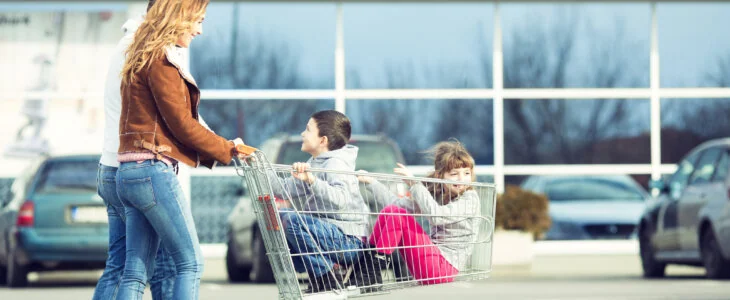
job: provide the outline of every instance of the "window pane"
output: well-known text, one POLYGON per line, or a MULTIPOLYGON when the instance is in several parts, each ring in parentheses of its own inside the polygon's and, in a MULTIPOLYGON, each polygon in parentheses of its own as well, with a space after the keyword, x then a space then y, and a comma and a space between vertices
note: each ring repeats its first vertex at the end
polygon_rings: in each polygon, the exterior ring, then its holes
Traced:
POLYGON ((86 193, 95 194, 97 190, 97 184, 98 156, 84 160, 72 161, 53 161, 48 163, 44 168, 40 177, 36 193, 43 194, 48 194, 52 193, 57 194, 86 193))
POLYGON ((704 151, 697 164, 697 167, 690 180, 690 184, 701 184, 710 182, 710 180, 714 172, 715 168, 715 164, 721 152, 720 148, 715 147, 704 151))
POLYGON ((28 91, 54 91, 74 93, 88 92, 102 94, 108 62, 116 44, 122 36, 121 28, 127 18, 126 9, 120 10, 119 6, 91 5, 83 10, 78 6, 66 6, 59 4, 49 6, 29 5, 29 8, 17 7, 15 11, 0 11, 0 66, 11 66, 14 72, 0 72, 0 90, 6 93, 20 93, 28 91))
POLYGON ((650 153, 649 121, 650 113, 648 100, 620 100, 607 99, 603 100, 506 100, 504 104, 505 144, 505 164, 615 164, 650 163, 650 153))
POLYGON ((406 3, 345 3, 344 8, 344 24, 347 73, 346 88, 484 88, 492 86, 492 54, 493 4, 489 3, 406 3))
POLYGON ((730 87, 730 39, 724 38, 726 34, 726 29, 730 27, 730 3, 691 3, 658 3, 657 8, 661 85, 665 87, 730 87))
MULTIPOLYGON (((358 147, 358 154, 356 162, 356 169, 370 172, 385 173, 392 173, 393 169, 397 162, 402 162, 397 151, 398 149, 389 143, 379 140, 365 141, 359 140, 354 137, 348 143, 358 147)), ((307 161, 312 155, 301 151, 302 144, 301 139, 288 141, 283 143, 279 151, 276 163, 283 164, 292 164, 296 162, 300 162, 307 161)))
POLYGON ((351 121, 354 134, 383 134, 394 140, 402 150, 407 164, 416 165, 431 165, 433 162, 425 158, 422 151, 426 150, 438 142, 447 140, 453 137, 462 142, 478 164, 485 165, 493 164, 493 111, 491 99, 485 100, 352 100, 348 99, 346 111, 351 121))
POLYGON ((127 4, 91 3, 7 3, 0 5, 0 66, 4 67, 0 75, 0 90, 6 98, 2 100, 2 111, 0 117, 3 122, 4 134, 0 134, 0 143, 3 147, 3 156, 0 161, 6 170, 20 170, 28 163, 27 157, 49 152, 100 151, 102 143, 104 114, 102 98, 109 61, 123 33, 121 28, 127 19, 127 4), (69 96, 61 98, 30 97, 27 92, 58 92, 69 96))
POLYGON ((229 140, 240 136, 246 144, 257 147, 267 139, 279 133, 298 134, 303 131, 311 114, 319 110, 334 109, 334 100, 203 100, 200 106, 200 114, 213 131, 229 140))
POLYGON ((661 157, 662 163, 676 163, 693 148, 705 141, 717 138, 730 137, 730 98, 723 99, 662 99, 661 118, 661 157))
POLYGON ((334 88, 335 9, 335 4, 329 3, 211 3, 208 8, 204 28, 204 33, 191 44, 191 70, 202 89, 307 89, 334 88))
POLYGON ((572 87, 649 87, 650 7, 648 3, 625 4, 612 3, 570 4, 530 4, 504 4, 502 13, 504 44, 504 85, 508 88, 523 88, 534 87, 549 88, 572 87))
POLYGON ((727 177, 728 173, 729 170, 730 172, 730 156, 729 156, 727 151, 723 151, 722 155, 719 160, 717 164, 717 168, 716 172, 713 176, 712 181, 715 182, 724 182, 727 177))
POLYGON ((196 176, 192 175, 190 179, 191 206, 192 214, 199 238, 201 243, 227 243, 229 236, 227 218, 231 213, 239 201, 250 201, 250 196, 244 196, 244 200, 238 193, 245 181, 240 177, 236 175, 232 176, 196 176))

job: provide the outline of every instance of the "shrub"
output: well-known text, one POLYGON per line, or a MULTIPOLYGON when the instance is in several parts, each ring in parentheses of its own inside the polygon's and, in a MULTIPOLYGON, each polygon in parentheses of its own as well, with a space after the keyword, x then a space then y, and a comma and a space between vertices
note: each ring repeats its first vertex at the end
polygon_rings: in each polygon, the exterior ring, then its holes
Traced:
POLYGON ((548 210, 548 200, 546 196, 521 189, 517 186, 507 185, 504 193, 497 196, 495 218, 496 228, 500 228, 506 230, 518 230, 532 233, 535 239, 539 238, 549 229, 551 222, 548 210))

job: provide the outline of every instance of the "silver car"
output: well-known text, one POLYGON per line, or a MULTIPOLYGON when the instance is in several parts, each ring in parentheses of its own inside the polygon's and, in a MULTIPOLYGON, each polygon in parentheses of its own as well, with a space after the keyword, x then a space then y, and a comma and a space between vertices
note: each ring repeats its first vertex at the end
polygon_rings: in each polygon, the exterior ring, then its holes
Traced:
MULTIPOLYGON (((229 280, 233 282, 242 282, 250 280, 259 283, 274 282, 273 273, 269 264, 263 241, 260 235, 252 202, 244 187, 239 192, 241 197, 228 218, 228 234, 226 264, 229 280)), ((403 163, 404 159, 399 147, 390 139, 381 135, 353 135, 349 143, 359 147, 358 156, 356 162, 356 169, 362 169, 369 172, 390 173, 397 162, 403 163)), ((306 161, 310 156, 300 150, 302 141, 301 136, 279 135, 264 142, 260 148, 271 162, 277 164, 290 164, 301 161, 306 161)))
POLYGON ((649 196, 642 187, 628 175, 588 175, 584 176, 532 176, 525 180, 521 187, 526 190, 546 195, 549 200, 549 212, 553 224, 544 237, 549 240, 611 239, 628 239, 636 237, 635 228, 645 207, 645 201, 649 196))
POLYGON ((705 266, 707 277, 715 279, 730 278, 730 175, 730 138, 707 141, 693 149, 678 165, 678 170, 667 179, 654 181, 650 184, 658 196, 654 199, 643 214, 639 228, 640 256, 645 277, 664 277, 666 264, 680 264, 705 266))

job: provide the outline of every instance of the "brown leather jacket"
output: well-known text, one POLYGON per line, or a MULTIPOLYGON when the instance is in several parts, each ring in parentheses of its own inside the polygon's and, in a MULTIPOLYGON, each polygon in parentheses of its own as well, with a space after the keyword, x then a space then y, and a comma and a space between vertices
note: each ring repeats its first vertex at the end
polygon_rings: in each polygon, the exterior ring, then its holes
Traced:
POLYGON ((201 164, 209 168, 213 167, 216 161, 225 164, 230 163, 233 155, 234 143, 217 135, 200 124, 198 120, 198 107, 200 100, 200 92, 194 80, 187 71, 183 70, 174 49, 168 49, 165 57, 152 61, 149 67, 139 72, 132 83, 121 86, 122 104, 119 130, 120 138, 119 154, 137 152, 151 151, 159 155, 164 155, 195 168, 201 164))

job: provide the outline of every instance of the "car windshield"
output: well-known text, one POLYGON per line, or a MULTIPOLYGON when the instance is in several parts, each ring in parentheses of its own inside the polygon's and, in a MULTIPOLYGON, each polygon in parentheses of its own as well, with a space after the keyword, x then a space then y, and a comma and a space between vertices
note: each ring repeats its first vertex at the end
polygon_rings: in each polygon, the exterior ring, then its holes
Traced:
POLYGON ((644 197, 642 193, 636 187, 625 182, 607 179, 587 178, 575 178, 571 179, 557 180, 548 183, 546 187, 546 194, 550 201, 566 201, 589 200, 598 201, 609 200, 630 200, 643 201, 644 197))
MULTIPOLYGON (((369 141, 353 141, 349 144, 359 147, 358 156, 356 162, 356 170, 365 170, 369 172, 386 173, 392 173, 394 167, 397 161, 397 155, 394 148, 390 144, 385 142, 369 141)), ((295 162, 303 162, 308 160, 312 156, 301 151, 301 142, 288 142, 283 144, 277 163, 282 164, 292 164, 295 162)))
POLYGON ((98 159, 90 159, 88 160, 62 161, 50 161, 46 163, 41 172, 38 185, 36 189, 36 193, 41 194, 51 194, 96 193, 97 187, 96 176, 97 178, 98 159))

